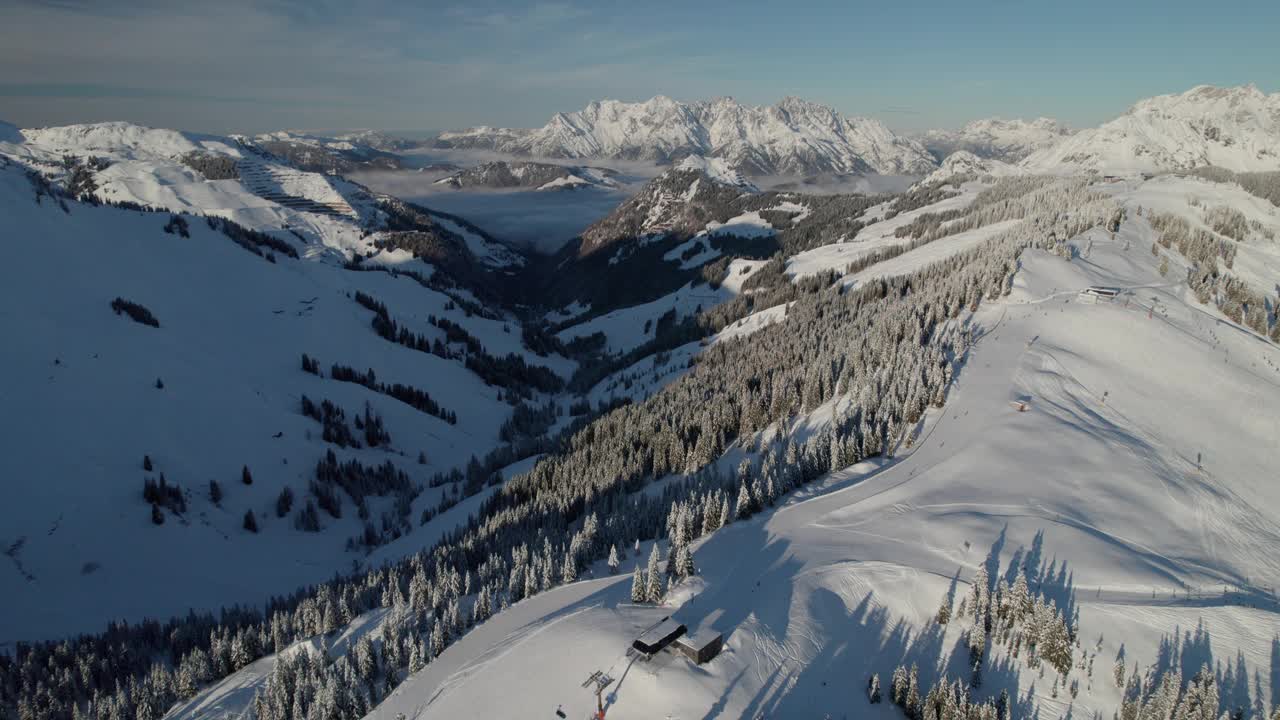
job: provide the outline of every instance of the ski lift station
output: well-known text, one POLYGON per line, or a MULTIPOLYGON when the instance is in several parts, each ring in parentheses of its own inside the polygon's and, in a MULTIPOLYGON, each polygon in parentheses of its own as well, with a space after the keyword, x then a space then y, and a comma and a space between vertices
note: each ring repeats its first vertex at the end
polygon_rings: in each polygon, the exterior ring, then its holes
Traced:
POLYGON ((688 635, 686 626, 667 617, 647 630, 633 642, 632 649, 648 658, 669 647, 678 652, 697 664, 703 664, 717 656, 723 645, 723 637, 721 633, 708 630, 701 631, 694 635, 688 635))
POLYGON ((634 641, 632 647, 637 651, 647 656, 654 655, 667 647, 678 638, 685 634, 687 630, 686 626, 678 623, 667 617, 648 629, 638 638, 634 641))
POLYGON ((1121 293, 1119 288, 1100 286, 1091 286, 1080 291, 1078 295, 1081 301, 1089 303, 1111 302, 1121 293))

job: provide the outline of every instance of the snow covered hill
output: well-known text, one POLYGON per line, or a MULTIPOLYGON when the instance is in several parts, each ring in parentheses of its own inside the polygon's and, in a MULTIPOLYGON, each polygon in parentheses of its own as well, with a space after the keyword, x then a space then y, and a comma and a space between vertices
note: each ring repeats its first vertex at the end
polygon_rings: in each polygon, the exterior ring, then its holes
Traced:
MULTIPOLYGON (((1160 234, 1145 218, 1154 199, 1182 194, 1180 212, 1190 212, 1185 193, 1222 198, 1231 189, 1182 180, 1176 190, 1140 182, 1117 189, 1114 199, 1128 213, 1114 234, 1099 226, 1025 253, 1006 298, 987 302, 966 322, 974 341, 943 407, 932 411, 890 458, 860 462, 824 476, 751 519, 737 520, 692 545, 697 575, 676 586, 659 606, 632 603, 630 570, 643 567, 651 543, 624 554, 620 577, 596 564, 593 577, 527 598, 478 626, 409 679, 367 717, 382 719, 562 713, 585 718, 596 704, 581 682, 598 669, 613 679, 602 697, 610 718, 695 717, 903 717, 888 697, 893 668, 918 666, 921 696, 938 680, 958 678, 974 701, 996 700, 1007 691, 1010 717, 1107 717, 1136 702, 1158 710, 1161 682, 1173 682, 1173 702, 1192 703, 1191 678, 1205 667, 1214 690, 1204 716, 1226 713, 1263 720, 1280 700, 1278 614, 1280 523, 1264 510, 1280 500, 1268 470, 1280 457, 1271 445, 1280 393, 1280 349, 1198 302, 1181 275, 1163 273, 1150 250, 1160 234), (1077 633, 1064 668, 1054 669, 1045 639, 1034 654, 1025 643, 1040 622, 993 615, 976 654, 974 607, 1006 602, 1019 583, 1077 633), (649 659, 628 651, 631 641, 668 614, 693 632, 722 632, 726 649, 701 667, 669 649, 649 659), (1096 304, 1080 292, 1092 287, 1117 288, 1117 299, 1096 304), (865 688, 873 673, 883 682, 883 703, 871 705, 865 688)), ((843 399, 787 421, 786 435, 813 438, 845 408, 843 399)), ((773 429, 735 444, 719 464, 727 472, 747 458, 754 478, 773 429)), ((782 318, 758 333, 796 334, 782 318)), ((936 239, 925 248, 965 242, 959 234, 936 239)), ((938 260, 936 255, 898 271, 910 273, 938 260)))
POLYGON ((966 150, 961 150, 953 153, 945 158, 938 169, 921 180, 922 184, 935 183, 946 181, 959 176, 972 176, 976 177, 989 176, 997 177, 1020 173, 1016 166, 995 159, 980 157, 966 150))
POLYGON ((829 107, 789 97, 770 107, 745 106, 730 98, 684 103, 661 96, 637 104, 609 100, 593 102, 581 111, 556 114, 546 126, 531 131, 481 127, 439 135, 439 147, 480 148, 544 157, 641 159, 669 163, 691 154, 722 158, 734 169, 749 174, 802 174, 839 173, 924 174, 937 165, 919 143, 894 134, 875 119, 843 117, 829 107))
POLYGON ((1140 101, 1119 117, 1096 128, 1084 130, 1058 144, 1029 155, 1021 164, 1028 169, 1043 172, 1093 171, 1118 173, 1184 170, 1206 165, 1212 165, 1236 171, 1280 170, 1280 93, 1266 94, 1253 85, 1225 88, 1202 85, 1180 94, 1163 95, 1140 101))
POLYGON ((489 470, 460 471, 520 437, 504 427, 519 396, 534 404, 556 392, 575 367, 560 355, 537 355, 522 344, 519 321, 496 301, 507 271, 524 259, 460 218, 430 213, 340 180, 277 165, 230 140, 115 124, 6 133, 0 145, 0 207, 10 251, 33 253, 39 261, 5 263, 0 283, 25 309, 0 316, 8 358, 0 393, 7 410, 28 419, 6 434, 1 473, 17 482, 0 512, 3 546, 0 650, 16 641, 60 637, 101 628, 109 621, 164 617, 247 602, 253 604, 361 565, 374 550, 394 559, 467 520, 449 508, 483 488, 489 470), (210 180, 182 160, 204 152, 203 167, 239 169, 240 179, 210 180), (289 199, 350 204, 346 213, 305 208, 289 199), (263 198, 256 184, 270 185, 278 199, 263 198))
POLYGON ((930 130, 920 140, 936 158, 941 160, 958 151, 967 151, 981 158, 997 160, 1009 163, 1017 162, 1034 152, 1054 145, 1073 134, 1071 130, 1056 120, 1041 117, 1034 120, 990 118, 973 121, 956 130, 930 130))
POLYGON ((398 151, 409 148, 407 144, 377 133, 358 133, 332 138, 288 131, 256 135, 253 140, 256 145, 273 154, 286 160, 291 165, 303 170, 328 174, 344 174, 365 170, 388 170, 402 168, 402 162, 398 151))
POLYGON ((0 154, 58 183, 72 186, 72 195, 87 195, 101 201, 227 219, 243 227, 303 242, 302 251, 340 263, 372 255, 407 240, 405 231, 425 233, 437 239, 436 248, 450 248, 445 264, 454 267, 479 262, 495 268, 516 268, 525 262, 521 254, 478 228, 447 214, 409 208, 402 202, 336 176, 297 169, 248 138, 211 136, 116 122, 21 130, 0 136, 0 154))
POLYGON ((607 168, 572 166, 526 161, 492 161, 459 171, 439 180, 435 184, 459 189, 478 188, 500 189, 527 188, 543 191, 558 190, 570 190, 591 187, 612 189, 618 187, 618 182, 613 179, 618 173, 607 168))

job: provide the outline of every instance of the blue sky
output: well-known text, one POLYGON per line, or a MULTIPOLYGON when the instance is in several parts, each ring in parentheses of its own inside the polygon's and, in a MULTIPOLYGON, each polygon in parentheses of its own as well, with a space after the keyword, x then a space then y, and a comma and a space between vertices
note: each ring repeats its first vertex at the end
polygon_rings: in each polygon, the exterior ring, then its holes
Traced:
POLYGON ((389 0, 227 0, 215 3, 151 0, 0 0, 0 118, 24 126, 118 119, 209 132, 253 132, 282 128, 440 129, 482 124, 536 127, 556 111, 577 109, 594 98, 641 100, 659 93, 686 100, 726 95, 760 105, 791 94, 832 105, 846 114, 874 116, 901 130, 954 126, 978 117, 1055 117, 1077 126, 1097 124, 1145 96, 1181 91, 1198 84, 1255 84, 1269 93, 1280 89, 1280 2, 1095 1, 807 2, 600 0, 593 2, 393 2, 389 0))

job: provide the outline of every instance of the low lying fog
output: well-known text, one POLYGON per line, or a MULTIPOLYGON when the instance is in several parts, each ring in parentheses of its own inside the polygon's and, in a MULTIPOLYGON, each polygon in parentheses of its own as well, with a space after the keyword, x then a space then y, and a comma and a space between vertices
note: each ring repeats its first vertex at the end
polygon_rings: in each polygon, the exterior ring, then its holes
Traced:
MULTIPOLYGON (((407 164, 417 169, 352 174, 352 179, 369 187, 433 209, 462 216, 497 237, 542 253, 554 253, 592 223, 602 218, 635 192, 646 182, 667 169, 652 162, 584 159, 579 161, 539 158, 519 158, 491 151, 422 149, 402 155, 407 164), (459 190, 433 183, 453 173, 443 165, 467 167, 494 160, 529 160, 567 165, 605 167, 618 171, 621 185, 616 191, 594 188, 558 191, 469 189, 459 190)), ((826 176, 799 178, 791 176, 765 176, 748 178, 763 190, 793 191, 813 194, 901 192, 920 178, 913 176, 873 176, 864 177, 826 176)))

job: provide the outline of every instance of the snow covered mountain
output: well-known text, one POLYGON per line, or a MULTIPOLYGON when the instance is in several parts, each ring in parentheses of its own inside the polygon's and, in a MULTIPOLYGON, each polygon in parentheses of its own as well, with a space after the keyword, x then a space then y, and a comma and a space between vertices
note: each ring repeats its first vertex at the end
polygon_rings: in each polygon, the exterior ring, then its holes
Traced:
POLYGON ((546 126, 532 130, 497 129, 484 127, 440 134, 437 142, 440 147, 489 149, 525 155, 565 158, 613 158, 651 160, 667 164, 693 154, 724 159, 733 169, 752 175, 838 173, 924 174, 937 166, 920 143, 894 134, 876 119, 841 116, 833 108, 790 97, 770 107, 745 106, 730 98, 684 103, 660 95, 644 102, 630 103, 609 100, 593 102, 581 111, 556 114, 546 126))
MULTIPOLYGON (((1268 470, 1276 460, 1271 409, 1280 399, 1280 350, 1246 327, 1201 301, 1166 214, 1207 232, 1208 206, 1229 205, 1263 228, 1275 226, 1280 209, 1232 184, 1176 177, 1108 184, 1079 178, 973 179, 939 200, 925 188, 879 203, 857 235, 766 264, 734 260, 720 295, 683 289, 655 311, 679 319, 700 302, 745 313, 713 334, 618 368, 591 390, 591 401, 629 400, 495 495, 491 518, 456 541, 376 574, 337 581, 242 633, 275 626, 275 652, 245 653, 237 671, 174 705, 174 720, 235 716, 253 704, 262 719, 331 712, 374 720, 590 714, 597 706, 583 679, 607 675, 607 717, 943 717, 1271 717, 1277 702, 1276 616, 1280 523, 1266 512, 1280 497, 1268 470), (721 636, 719 655, 700 664, 674 645, 654 653, 636 653, 632 642, 667 617, 696 637, 721 636), (351 624, 330 628, 315 619, 346 598, 351 624)), ((1224 242, 1241 254, 1274 269, 1278 262, 1261 234, 1224 242)), ((611 318, 610 340, 642 321, 639 307, 611 318)))
POLYGON ((756 188, 743 180, 738 173, 730 169, 727 161, 717 158, 689 157, 650 182, 606 217, 588 227, 583 233, 579 254, 585 256, 599 251, 619 241, 672 234, 692 234, 702 229, 708 221, 714 220, 717 207, 745 193, 754 192, 756 188))
POLYGON ((461 189, 474 188, 506 189, 515 188, 529 188, 542 191, 559 190, 570 190, 588 187, 616 188, 619 184, 613 179, 618 173, 607 168, 572 166, 530 161, 493 161, 462 170, 439 180, 435 184, 461 189))
POLYGON ((1074 132, 1056 120, 1041 117, 1034 120, 990 118, 973 121, 956 130, 930 130, 920 140, 939 161, 958 151, 967 151, 981 158, 995 159, 1008 163, 1018 162, 1033 152, 1055 145, 1074 132))
POLYGON ((966 150, 959 150, 947 156, 943 161, 938 169, 921 180, 921 184, 935 183, 949 180, 958 176, 971 176, 975 177, 992 176, 997 177, 1016 174, 1022 171, 1016 166, 996 159, 980 157, 966 150))
MULTIPOLYGON (((132 204, 146 208, 224 218, 248 229, 281 235, 288 242, 303 241, 307 253, 322 255, 337 263, 375 255, 393 238, 411 231, 449 240, 434 245, 435 249, 456 248, 450 267, 479 262, 492 267, 511 268, 524 264, 521 254, 476 227, 447 214, 406 208, 405 204, 337 176, 300 170, 248 138, 214 136, 116 122, 11 131, 0 135, 0 156, 7 156, 52 181, 67 185, 72 196, 87 195, 103 202, 132 204)), ((303 148, 318 149, 309 141, 303 148)))
POLYGON ((1212 165, 1236 171, 1280 170, 1280 93, 1266 94, 1253 85, 1229 88, 1201 85, 1183 93, 1158 96, 1140 101, 1119 117, 1096 128, 1082 131, 1058 144, 1032 154, 1023 161, 1024 167, 1041 172, 1062 172, 1087 170, 1120 172, 1184 170, 1206 165, 1212 165))
POLYGON ((358 133, 335 138, 331 138, 287 131, 256 135, 253 140, 256 145, 273 154, 284 159, 290 164, 302 170, 330 174, 344 174, 362 170, 393 170, 402 168, 400 156, 395 152, 408 146, 397 143, 394 139, 375 133, 358 133))
POLYGON ((289 718, 585 717, 603 703, 610 718, 698 717, 1005 718, 1270 719, 1280 704, 1280 567, 1275 406, 1280 406, 1279 205, 1269 178, 1206 172, 1102 180, 1071 165, 1045 175, 960 150, 939 168, 939 179, 890 197, 759 191, 724 156, 686 156, 555 257, 531 258, 524 268, 482 259, 483 235, 464 221, 373 194, 355 184, 277 164, 238 140, 121 127, 30 136, 0 125, 0 213, 13 246, 0 282, 17 299, 0 318, 8 355, 0 395, 15 421, 0 437, 0 476, 17 479, 0 508, 0 651, 14 638, 57 638, 0 658, 0 714, 58 720, 289 718), (698 639, 722 639, 709 662, 674 645, 640 653, 633 642, 666 618, 698 639), (599 701, 582 681, 607 676, 599 701))
POLYGON ((274 164, 233 139, 114 124, 0 132, 0 208, 8 250, 26 249, 42 259, 4 264, 0 284, 16 298, 41 298, 36 307, 0 317, 8 371, 0 384, 5 406, 32 419, 22 432, 7 433, 0 474, 30 479, 14 485, 0 513, 5 549, 0 652, 16 641, 75 634, 113 620, 160 617, 292 591, 374 558, 396 556, 457 526, 474 508, 490 474, 510 462, 526 425, 507 427, 518 401, 558 392, 575 364, 554 353, 532 351, 521 341, 521 321, 507 310, 505 286, 524 258, 458 217, 435 213, 333 178, 274 164), (240 178, 209 179, 204 175, 237 170, 240 178), (485 457, 508 446, 508 459, 485 457))

